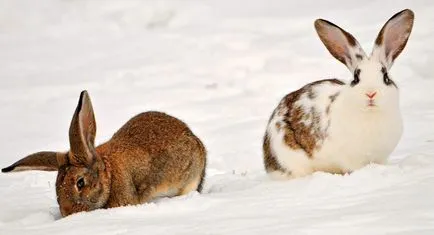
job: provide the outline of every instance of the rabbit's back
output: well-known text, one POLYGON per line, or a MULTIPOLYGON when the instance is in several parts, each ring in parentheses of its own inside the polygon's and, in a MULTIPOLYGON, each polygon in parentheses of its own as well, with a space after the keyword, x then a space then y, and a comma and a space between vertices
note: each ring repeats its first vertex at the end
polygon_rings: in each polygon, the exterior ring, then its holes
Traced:
MULTIPOLYGON (((138 198, 137 203, 143 203, 158 197, 182 195, 194 190, 201 191, 205 174, 206 158, 206 150, 199 138, 195 136, 186 124, 180 120, 164 113, 152 111, 139 114, 129 120, 121 129, 116 132, 110 141, 97 147, 97 152, 106 157, 110 165, 113 176, 112 194, 116 195, 116 192, 128 192, 138 198)), ((111 207, 116 204, 119 199, 113 197, 106 206, 111 207)))
POLYGON ((193 135, 193 134, 187 125, 180 120, 176 118, 161 112, 151 111, 153 112, 147 112, 141 113, 132 118, 117 131, 113 136, 110 142, 121 142, 133 146, 138 146, 146 149, 151 152, 167 148, 175 142, 179 140, 180 137, 184 136, 193 135))

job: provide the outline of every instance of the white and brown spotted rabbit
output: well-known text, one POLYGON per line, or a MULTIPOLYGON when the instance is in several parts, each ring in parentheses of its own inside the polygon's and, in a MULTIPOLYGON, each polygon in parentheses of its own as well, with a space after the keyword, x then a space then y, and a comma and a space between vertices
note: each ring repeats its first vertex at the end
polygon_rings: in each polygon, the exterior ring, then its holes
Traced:
POLYGON ((87 92, 83 91, 80 96, 79 102, 74 114, 69 131, 70 149, 67 153, 53 152, 41 152, 30 155, 2 170, 2 172, 9 172, 25 170, 58 170, 56 185, 57 198, 62 216, 67 216, 74 213, 102 208, 107 208, 144 203, 159 197, 183 195, 195 190, 201 191, 205 174, 206 160, 206 150, 203 144, 192 132, 186 124, 179 120, 166 114, 158 112, 148 112, 142 113, 132 118, 105 143, 94 148, 96 125, 91 101, 87 92))
POLYGON ((270 176, 281 179, 300 177, 319 171, 344 174, 349 173, 370 163, 384 164, 401 138, 403 128, 399 104, 399 95, 398 88, 391 78, 389 71, 394 61, 404 48, 410 35, 413 26, 414 14, 411 10, 406 9, 392 16, 379 32, 371 55, 367 56, 357 41, 352 35, 330 22, 320 19, 315 21, 315 28, 321 40, 329 51, 336 59, 345 64, 353 75, 352 81, 348 83, 335 79, 315 81, 285 96, 274 111, 269 121, 263 141, 263 149, 265 169, 270 176))

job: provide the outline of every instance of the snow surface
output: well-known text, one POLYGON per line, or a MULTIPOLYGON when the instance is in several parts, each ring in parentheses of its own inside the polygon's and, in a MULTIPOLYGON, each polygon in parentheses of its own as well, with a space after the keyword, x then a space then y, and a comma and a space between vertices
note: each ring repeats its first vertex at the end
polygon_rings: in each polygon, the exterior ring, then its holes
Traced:
POLYGON ((88 0, 0 0, 0 141, 1 149, 0 166, 4 167, 30 153, 42 150, 65 150, 69 148, 67 135, 69 124, 81 90, 86 89, 90 92, 98 124, 97 143, 107 140, 124 122, 137 113, 149 110, 165 111, 186 121, 196 134, 202 138, 209 152, 208 174, 204 194, 194 194, 135 206, 81 213, 61 219, 55 196, 55 173, 41 172, 26 172, 0 175, 0 234, 279 234, 434 234, 434 101, 432 94, 434 86, 434 1, 427 0, 315 1, 261 0, 108 1, 88 0), (327 52, 314 31, 313 21, 319 17, 331 20, 354 34, 368 53, 378 32, 387 19, 404 8, 412 8, 416 16, 415 25, 407 47, 397 60, 391 72, 401 91, 401 103, 405 126, 404 135, 387 166, 371 165, 346 176, 317 173, 305 178, 280 182, 267 179, 262 166, 261 144, 268 118, 282 96, 308 82, 331 77, 350 78, 349 72, 327 52))

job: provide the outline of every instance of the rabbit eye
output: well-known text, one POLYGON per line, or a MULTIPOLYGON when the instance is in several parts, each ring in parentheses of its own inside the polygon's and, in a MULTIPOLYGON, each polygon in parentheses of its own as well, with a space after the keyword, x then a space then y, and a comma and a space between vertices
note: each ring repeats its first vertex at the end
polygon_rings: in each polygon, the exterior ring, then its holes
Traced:
POLYGON ((360 76, 360 69, 356 69, 354 73, 354 78, 352 82, 351 81, 351 86, 353 86, 357 85, 360 81, 359 74, 360 76))
POLYGON ((382 70, 383 76, 383 80, 385 84, 389 86, 390 85, 394 82, 389 78, 387 71, 385 67, 383 67, 382 70))
POLYGON ((84 179, 82 178, 81 178, 77 181, 76 185, 78 190, 81 190, 85 185, 84 179))
POLYGON ((391 84, 391 80, 386 76, 384 78, 384 82, 386 85, 390 85, 391 84))

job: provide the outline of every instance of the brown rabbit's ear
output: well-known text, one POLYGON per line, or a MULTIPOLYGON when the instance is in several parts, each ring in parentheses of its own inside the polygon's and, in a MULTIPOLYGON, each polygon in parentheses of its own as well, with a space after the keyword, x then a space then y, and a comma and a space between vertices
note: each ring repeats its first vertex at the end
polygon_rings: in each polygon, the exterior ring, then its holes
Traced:
POLYGON ((414 19, 414 14, 410 9, 405 9, 405 10, 398 12, 387 21, 379 33, 375 41, 375 46, 372 53, 373 56, 377 56, 379 60, 385 64, 389 69, 394 61, 399 55, 403 50, 407 42, 412 30, 414 19))
POLYGON ((82 91, 80 95, 79 101, 73 117, 71 123, 69 131, 70 149, 70 153, 68 154, 70 163, 76 165, 89 165, 93 163, 94 157, 94 143, 96 131, 96 124, 93 110, 90 98, 87 91, 82 91))
POLYGON ((45 152, 38 152, 30 155, 16 162, 10 166, 2 169, 2 172, 6 173, 7 172, 12 172, 32 170, 51 171, 57 171, 59 166, 57 158, 62 158, 66 157, 65 153, 49 152, 43 151, 45 152))
POLYGON ((316 30, 318 35, 323 43, 331 54, 338 60, 344 64, 353 72, 359 61, 366 58, 366 54, 358 42, 354 37, 354 36, 344 30, 338 26, 326 20, 322 19, 317 19, 314 24, 316 30))

